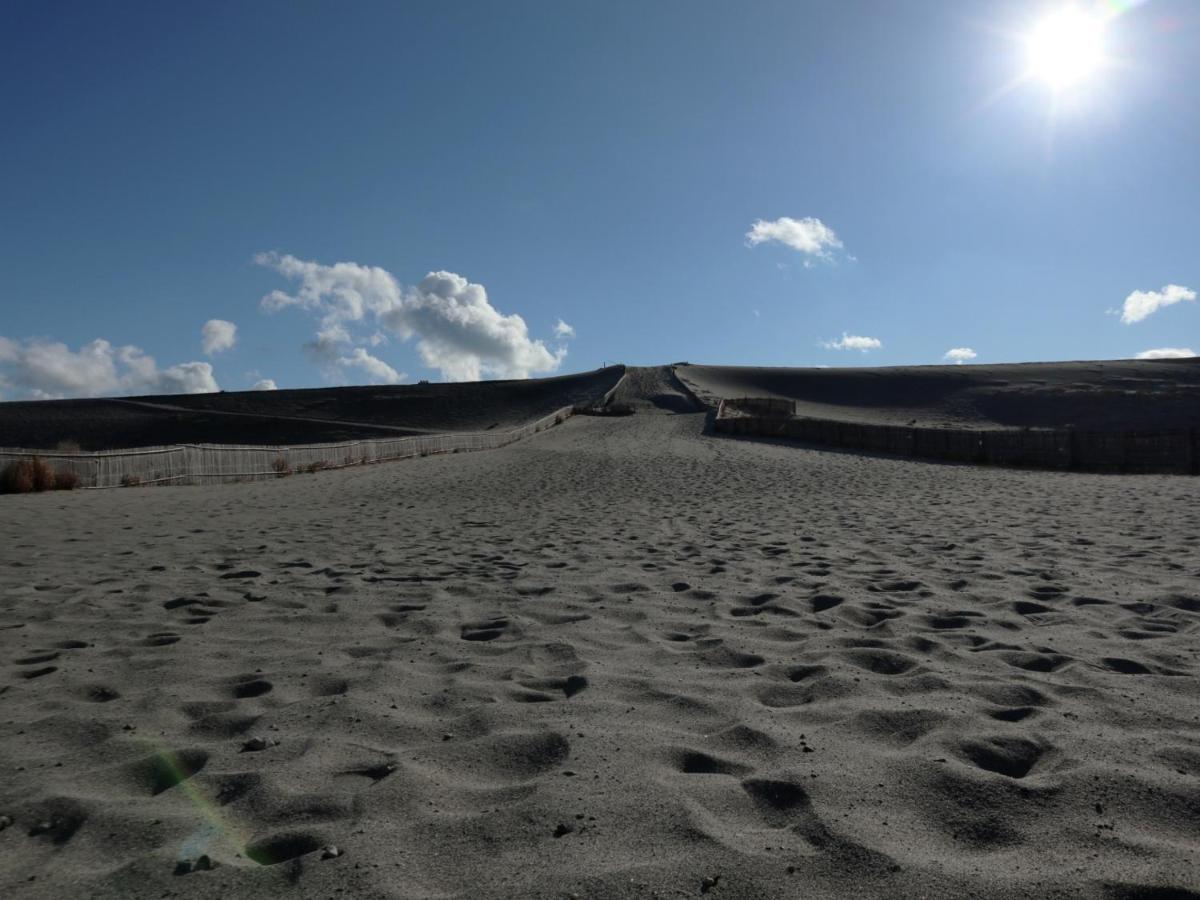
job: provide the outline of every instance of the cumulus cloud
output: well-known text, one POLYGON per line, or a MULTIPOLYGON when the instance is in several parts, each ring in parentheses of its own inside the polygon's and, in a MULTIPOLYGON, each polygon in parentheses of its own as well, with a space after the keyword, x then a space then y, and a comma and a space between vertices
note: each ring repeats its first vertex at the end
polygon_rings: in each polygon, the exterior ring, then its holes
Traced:
POLYGON ((962 364, 977 357, 977 353, 973 349, 966 347, 951 348, 945 353, 943 358, 956 364, 962 364))
POLYGON ((1165 347, 1146 350, 1136 354, 1136 359, 1144 360, 1167 359, 1192 358, 1198 355, 1189 348, 1177 348, 1165 347))
POLYGON ((561 339, 568 339, 576 337, 575 329, 559 317, 553 329, 555 337, 561 339))
POLYGON ((259 391, 273 391, 278 389, 276 382, 272 379, 268 378, 258 379, 251 387, 250 390, 259 391))
POLYGON ((398 372, 384 361, 370 354, 363 347, 356 347, 350 355, 338 359, 339 365, 346 367, 357 367, 364 371, 371 379, 371 384, 399 384, 405 380, 406 374, 398 372))
POLYGON ((106 340, 97 339, 74 351, 63 343, 40 339, 17 341, 0 337, 0 384, 33 399, 43 399, 141 393, 205 393, 219 390, 211 365, 205 362, 187 362, 160 370, 154 358, 132 345, 116 347, 106 340))
POLYGON ((482 377, 521 378, 558 369, 567 350, 550 351, 541 340, 531 339, 525 321, 517 314, 504 315, 491 305, 485 289, 452 272, 430 272, 416 287, 404 287, 386 270, 345 261, 327 266, 275 253, 256 255, 256 262, 300 283, 293 295, 276 289, 262 299, 262 308, 269 313, 294 306, 318 315, 318 336, 306 347, 315 360, 338 366, 354 365, 380 375, 384 371, 368 361, 366 351, 347 354, 344 349, 355 342, 350 329, 361 323, 376 324, 402 341, 416 338, 418 352, 425 365, 438 369, 447 381, 478 380, 482 377))
POLYGON ((1179 285, 1168 284, 1159 291, 1134 291, 1128 295, 1124 301, 1121 313, 1121 321, 1125 324, 1132 324, 1143 320, 1161 308, 1185 301, 1196 301, 1197 292, 1179 285))
POLYGON ((764 242, 777 242, 813 258, 827 260, 832 258, 833 251, 843 248, 842 242, 831 228, 815 217, 807 217, 799 220, 788 217, 782 217, 772 221, 756 220, 745 236, 748 247, 753 247, 764 242))
POLYGON ((882 342, 878 339, 873 337, 857 335, 851 335, 844 332, 841 339, 821 342, 824 349, 837 350, 857 350, 865 353, 871 350, 882 348, 882 342))
POLYGON ((233 322, 217 319, 211 319, 204 324, 201 330, 203 352, 210 356, 232 348, 236 344, 237 327, 233 322))

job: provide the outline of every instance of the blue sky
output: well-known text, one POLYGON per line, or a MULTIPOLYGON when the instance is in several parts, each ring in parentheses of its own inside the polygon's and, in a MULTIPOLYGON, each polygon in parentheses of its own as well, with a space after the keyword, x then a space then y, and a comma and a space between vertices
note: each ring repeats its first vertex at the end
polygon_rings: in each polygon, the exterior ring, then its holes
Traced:
POLYGON ((589 369, 606 361, 789 365, 939 364, 948 350, 970 348, 975 362, 1129 357, 1152 348, 1200 349, 1200 4, 1188 0, 1108 1, 1102 63, 1065 90, 1030 76, 1025 36, 1064 2, 541 2, 96 4, 11 0, 0 8, 0 398, 247 387, 269 380, 281 387, 402 380, 534 375, 589 369))

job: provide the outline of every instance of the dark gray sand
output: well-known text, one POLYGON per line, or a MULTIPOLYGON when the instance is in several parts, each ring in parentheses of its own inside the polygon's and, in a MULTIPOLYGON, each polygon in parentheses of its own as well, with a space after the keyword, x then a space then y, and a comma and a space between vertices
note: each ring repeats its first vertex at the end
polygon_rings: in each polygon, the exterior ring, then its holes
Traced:
POLYGON ((1103 476, 940 465, 709 436, 668 373, 641 373, 636 416, 581 418, 499 451, 428 458, 261 483, 0 497, 0 710, 0 897, 738 898, 1089 898, 1163 900, 1200 897, 1200 515, 1194 478, 1162 476, 1103 476))
POLYGON ((960 428, 1078 428, 1110 431, 1200 427, 1200 358, 1158 360, 1133 360, 826 369, 680 365, 676 374, 702 398, 710 402, 725 398, 776 397, 796 400, 797 414, 820 418, 892 425, 945 426, 960 428))
POLYGON ((513 428, 570 406, 591 402, 615 386, 623 373, 623 366, 611 366, 600 370, 550 378, 524 380, 236 392, 123 398, 0 403, 0 446, 51 449, 63 441, 90 450, 192 443, 257 445, 312 443, 433 433, 472 432, 513 428))

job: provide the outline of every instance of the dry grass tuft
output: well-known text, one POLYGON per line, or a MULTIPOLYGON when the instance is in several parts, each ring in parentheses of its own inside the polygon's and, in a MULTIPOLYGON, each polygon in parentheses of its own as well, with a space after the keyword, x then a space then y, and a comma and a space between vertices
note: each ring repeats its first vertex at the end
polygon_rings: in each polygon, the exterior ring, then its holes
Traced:
POLYGON ((79 487, 81 479, 77 472, 69 469, 60 469, 55 474, 55 490, 73 490, 79 487))
POLYGON ((292 474, 292 469, 289 463, 284 457, 280 456, 275 459, 272 464, 273 471, 280 477, 285 477, 292 474))
POLYGON ((47 462, 39 457, 33 457, 30 461, 32 471, 33 489, 37 492, 53 490, 55 486, 55 472, 47 462))
POLYGON ((7 493, 25 493, 32 492, 33 488, 32 473, 27 460, 18 460, 9 463, 0 474, 0 492, 7 493))
POLYGON ((0 493, 23 493, 47 491, 55 488, 55 472, 40 456, 11 461, 0 474, 0 493))

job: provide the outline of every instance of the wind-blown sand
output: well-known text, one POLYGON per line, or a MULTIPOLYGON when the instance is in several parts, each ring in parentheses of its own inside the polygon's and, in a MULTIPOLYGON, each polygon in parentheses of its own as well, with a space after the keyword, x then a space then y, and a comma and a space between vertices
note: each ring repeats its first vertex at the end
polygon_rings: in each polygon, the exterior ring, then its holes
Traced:
POLYGON ((629 418, 580 418, 507 448, 250 484, 0 497, 4 733, 0 741, 0 895, 8 897, 608 897, 1101 898, 1159 900, 1200 897, 1197 826, 1200 816, 1200 518, 1193 479, 1167 476, 1104 476, 992 469, 877 458, 710 435, 667 370, 633 370, 623 397, 640 408, 629 418))

